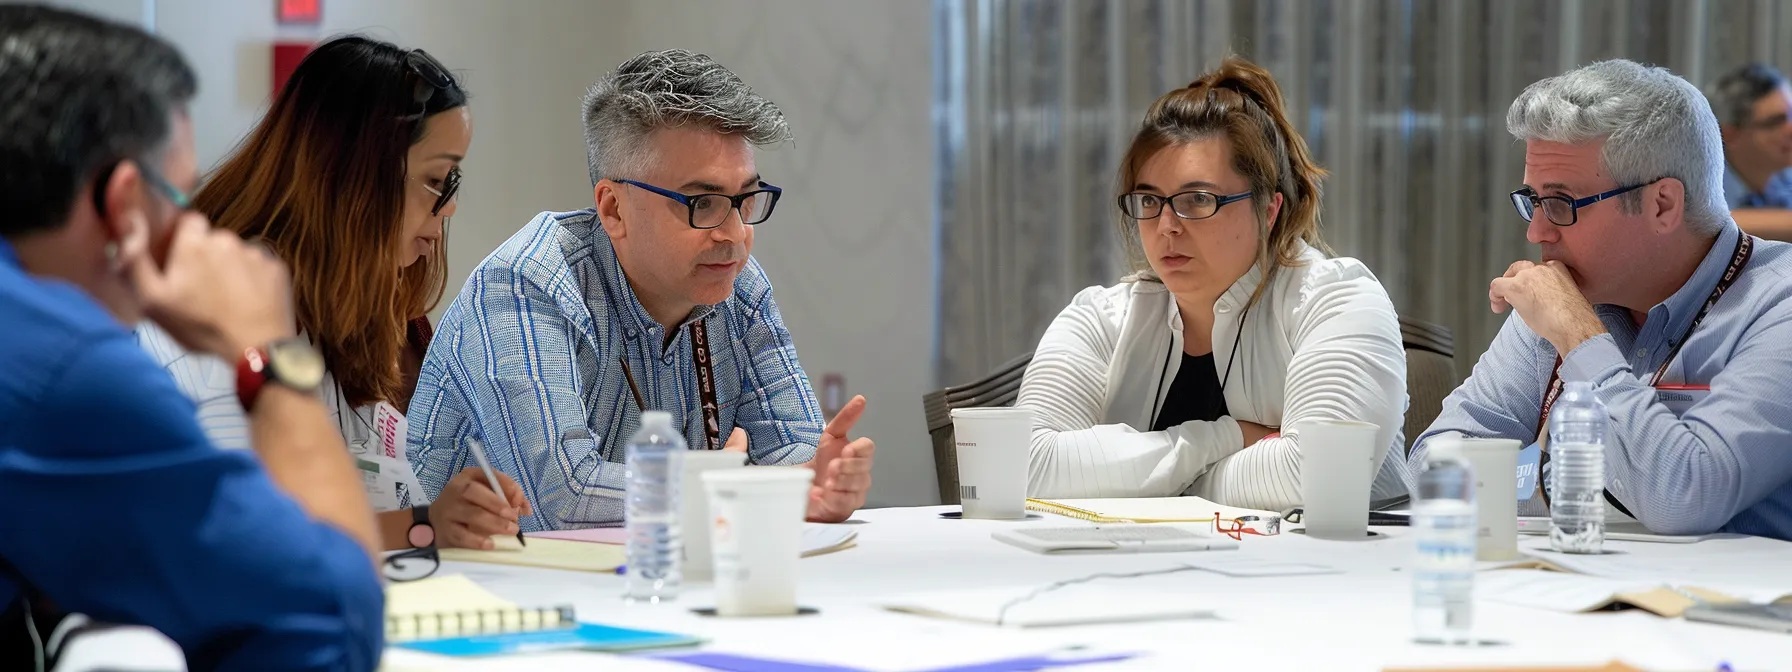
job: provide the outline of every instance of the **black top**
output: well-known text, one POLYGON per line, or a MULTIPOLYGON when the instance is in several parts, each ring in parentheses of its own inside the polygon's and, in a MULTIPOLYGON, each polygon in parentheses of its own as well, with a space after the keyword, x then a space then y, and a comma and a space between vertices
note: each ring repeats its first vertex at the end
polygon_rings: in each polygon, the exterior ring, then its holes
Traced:
POLYGON ((1215 359, 1212 353, 1196 356, 1183 353, 1180 367, 1152 427, 1152 431, 1161 431, 1191 420, 1212 421, 1227 415, 1228 411, 1221 382, 1215 368, 1215 359))

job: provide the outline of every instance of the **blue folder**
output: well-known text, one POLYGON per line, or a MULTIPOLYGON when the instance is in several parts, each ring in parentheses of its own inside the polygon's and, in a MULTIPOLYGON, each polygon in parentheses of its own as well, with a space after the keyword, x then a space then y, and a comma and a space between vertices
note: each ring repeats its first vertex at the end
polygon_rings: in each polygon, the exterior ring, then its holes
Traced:
POLYGON ((562 650, 623 651, 696 645, 702 643, 702 639, 679 634, 627 629, 582 622, 577 628, 539 631, 480 635, 432 640, 395 643, 399 647, 436 654, 465 657, 562 650))

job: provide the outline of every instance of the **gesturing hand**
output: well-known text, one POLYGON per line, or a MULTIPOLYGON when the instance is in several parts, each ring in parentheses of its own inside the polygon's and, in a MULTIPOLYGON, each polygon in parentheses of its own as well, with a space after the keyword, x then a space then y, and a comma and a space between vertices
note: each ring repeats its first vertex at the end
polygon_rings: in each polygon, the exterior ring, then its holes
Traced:
POLYGON ((863 505, 872 482, 871 469, 876 445, 868 437, 849 441, 847 435, 865 410, 866 402, 863 396, 855 396, 827 425, 818 441, 816 457, 808 464, 815 472, 807 513, 807 519, 817 522, 842 522, 863 505))

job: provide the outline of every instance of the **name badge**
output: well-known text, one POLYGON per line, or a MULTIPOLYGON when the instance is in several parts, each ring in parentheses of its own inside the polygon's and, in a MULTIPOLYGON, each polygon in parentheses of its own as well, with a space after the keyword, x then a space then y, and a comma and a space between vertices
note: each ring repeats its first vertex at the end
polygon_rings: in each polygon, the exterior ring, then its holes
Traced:
POLYGON ((1710 388, 1706 386, 1674 385, 1661 385, 1656 388, 1657 401, 1666 406, 1677 416, 1684 416, 1688 410, 1706 398, 1710 393, 1710 388))
POLYGON ((378 447, 380 455, 390 460, 408 461, 405 448, 408 432, 408 424, 404 415, 388 402, 381 401, 374 407, 374 419, 375 443, 378 447))
POLYGON ((1519 451, 1516 475, 1517 495, 1518 501, 1529 501, 1537 491, 1542 451, 1539 443, 1533 443, 1519 451))

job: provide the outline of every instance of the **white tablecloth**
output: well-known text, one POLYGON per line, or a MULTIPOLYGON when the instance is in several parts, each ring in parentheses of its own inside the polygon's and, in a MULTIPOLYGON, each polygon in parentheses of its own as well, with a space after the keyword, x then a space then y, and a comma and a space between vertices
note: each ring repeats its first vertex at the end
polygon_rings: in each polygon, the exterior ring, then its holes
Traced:
MULTIPOLYGON (((1234 579, 1202 571, 1098 583, 1185 595, 1189 603, 1214 609, 1217 618, 1118 625, 1015 629, 939 620, 878 609, 878 597, 944 589, 1041 585, 1098 572, 1167 568, 1203 554, 1039 555, 992 540, 991 531, 1017 525, 1063 526, 1081 523, 1051 516, 1023 522, 948 520, 937 515, 956 506, 867 510, 856 515, 857 548, 801 561, 799 603, 820 609, 820 615, 770 619, 722 619, 692 615, 690 608, 714 605, 709 585, 689 585, 673 604, 642 606, 622 603, 622 577, 466 563, 445 563, 441 573, 463 573, 498 594, 526 606, 573 604, 584 621, 695 634, 710 639, 707 649, 883 670, 912 670, 967 661, 967 653, 992 659, 1081 644, 1095 651, 1143 652, 1135 659, 1076 670, 1184 670, 1199 669, 1374 670, 1389 666, 1496 664, 1595 664, 1618 659, 1646 669, 1711 670, 1726 661, 1737 669, 1792 669, 1792 635, 1666 619, 1641 612, 1569 614, 1477 601, 1476 636, 1498 644, 1467 648, 1412 644, 1408 528, 1381 528, 1379 541, 1326 542, 1287 532, 1275 537, 1246 537, 1239 551, 1209 551, 1315 563, 1346 570, 1342 574, 1234 579)), ((1664 567, 1658 580, 1740 590, 1792 592, 1792 543, 1756 538, 1725 538, 1687 545, 1608 541, 1606 547, 1664 567)), ((387 669, 690 669, 574 652, 457 662, 394 649, 387 657, 387 669)), ((1526 538, 1524 546, 1546 544, 1541 538, 1526 538)))

